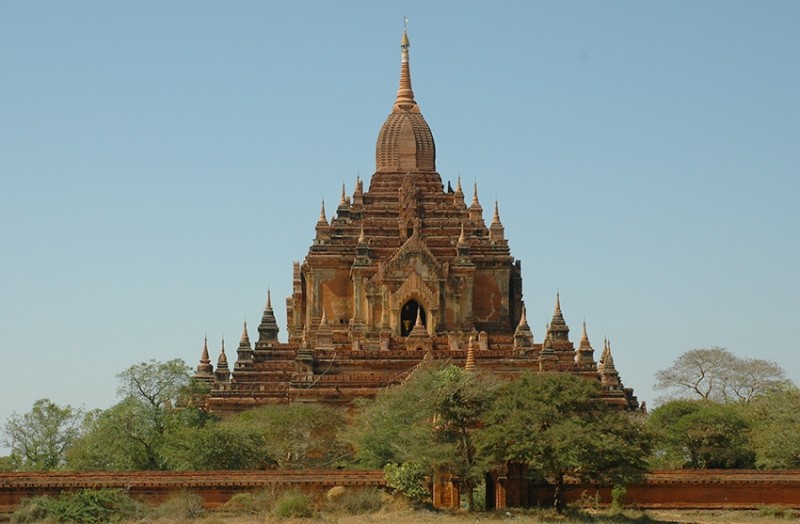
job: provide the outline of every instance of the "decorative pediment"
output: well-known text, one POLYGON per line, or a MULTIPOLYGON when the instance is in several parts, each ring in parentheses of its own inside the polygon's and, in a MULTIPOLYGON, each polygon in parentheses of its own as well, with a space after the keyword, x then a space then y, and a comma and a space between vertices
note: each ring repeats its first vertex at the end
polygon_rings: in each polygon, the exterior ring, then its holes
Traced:
POLYGON ((392 301, 392 305, 395 309, 399 309, 408 300, 414 298, 419 302, 427 309, 438 309, 439 307, 437 294, 423 279, 417 272, 412 272, 394 294, 392 301))
POLYGON ((383 277, 386 278, 403 278, 413 272, 417 272, 424 280, 441 280, 443 277, 443 269, 441 265, 434 256, 424 242, 415 231, 412 235, 399 249, 388 262, 385 267, 383 277))

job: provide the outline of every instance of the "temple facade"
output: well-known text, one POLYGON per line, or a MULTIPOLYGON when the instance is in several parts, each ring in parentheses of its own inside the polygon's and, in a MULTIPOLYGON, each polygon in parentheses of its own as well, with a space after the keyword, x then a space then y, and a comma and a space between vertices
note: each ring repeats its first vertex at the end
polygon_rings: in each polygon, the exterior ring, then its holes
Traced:
POLYGON ((324 202, 315 229, 315 237, 303 263, 293 263, 293 294, 286 299, 288 341, 281 342, 269 292, 255 343, 251 343, 246 323, 232 365, 223 345, 214 368, 205 343, 195 377, 212 385, 206 406, 214 413, 227 414, 265 404, 304 402, 348 405, 357 397, 370 397, 405 378, 423 359, 444 359, 471 369, 479 368, 511 378, 524 371, 573 373, 601 383, 605 400, 619 409, 639 409, 632 391, 623 387, 607 339, 597 361, 584 324, 578 348, 574 345, 557 296, 552 320, 537 341, 527 322, 522 295, 521 263, 512 257, 496 201, 488 226, 475 184, 467 198, 459 180, 455 188, 445 187, 437 170, 434 137, 418 106, 411 85, 408 36, 404 31, 401 43, 400 82, 393 108, 377 136, 375 170, 366 189, 359 178, 350 196, 343 190, 332 220, 327 218, 324 202))

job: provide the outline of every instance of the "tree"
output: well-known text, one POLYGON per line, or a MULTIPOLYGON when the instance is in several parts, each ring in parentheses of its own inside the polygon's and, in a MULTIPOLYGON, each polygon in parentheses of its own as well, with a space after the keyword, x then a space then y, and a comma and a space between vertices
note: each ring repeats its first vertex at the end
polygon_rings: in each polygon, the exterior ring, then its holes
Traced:
POLYGON ((76 441, 67 454, 67 463, 70 469, 81 470, 144 470, 163 469, 163 462, 160 457, 161 434, 151 425, 152 416, 142 403, 128 397, 110 408, 96 414, 89 423, 85 435, 76 441))
POLYGON ((492 457, 497 466, 512 462, 527 464, 532 471, 555 485, 554 507, 561 512, 565 506, 564 484, 566 476, 575 476, 585 481, 608 485, 619 485, 640 479, 646 468, 646 458, 649 453, 652 440, 641 419, 627 413, 607 412, 598 397, 599 389, 597 382, 566 374, 527 374, 504 385, 484 420, 485 428, 480 437, 482 451, 492 457))
POLYGON ((66 449, 81 435, 81 425, 85 414, 79 409, 73 408, 69 405, 62 407, 47 399, 40 399, 35 402, 30 412, 21 415, 14 413, 5 424, 4 431, 5 436, 4 443, 11 448, 11 458, 16 469, 35 470, 53 470, 63 465, 66 449))
POLYGON ((169 465, 164 453, 166 443, 171 434, 178 433, 187 428, 203 426, 209 417, 202 412, 186 404, 196 385, 190 375, 190 368, 182 361, 177 359, 164 362, 150 361, 134 365, 117 375, 120 380, 118 394, 123 397, 121 401, 107 410, 96 414, 89 422, 86 434, 74 444, 67 457, 70 467, 77 469, 150 470, 167 469, 169 465))
POLYGON ((470 507, 474 507, 473 489, 482 479, 489 466, 486 456, 478 453, 475 435, 480 430, 481 422, 497 390, 497 382, 493 377, 477 372, 468 372, 459 367, 437 363, 423 363, 415 369, 406 382, 388 390, 373 401, 364 403, 354 421, 350 437, 356 448, 356 459, 363 465, 380 468, 392 463, 403 465, 414 471, 451 475, 468 495, 470 507))
POLYGON ((124 398, 131 397, 153 409, 165 409, 181 404, 191 391, 194 384, 191 374, 191 369, 182 359, 174 359, 166 362, 152 360, 131 366, 117 375, 120 382, 117 391, 118 395, 124 398))
POLYGON ((780 392, 775 392, 755 398, 747 407, 745 415, 749 422, 751 430, 750 432, 756 455, 756 466, 760 468, 777 469, 800 469, 800 389, 792 387, 780 392))
POLYGON ((658 443, 653 460, 654 466, 662 468, 681 468, 712 469, 749 468, 754 466, 755 454, 749 436, 749 426, 738 404, 725 404, 703 400, 674 400, 660 406, 649 415, 648 423, 658 437, 658 443))
POLYGON ((704 349, 694 349, 681 354, 669 368, 657 371, 655 389, 667 391, 666 398, 696 398, 726 402, 742 400, 748 402, 757 396, 782 389, 791 382, 786 379, 784 370, 774 362, 760 359, 741 359, 724 348, 713 347, 704 349))
POLYGON ((163 454, 170 469, 181 470, 232 470, 263 469, 276 465, 275 457, 266 444, 263 432, 257 428, 227 423, 223 421, 209 423, 201 427, 185 427, 182 431, 171 432, 163 448, 163 454))
POLYGON ((269 455, 275 467, 283 469, 305 469, 338 467, 350 458, 351 449, 340 437, 346 421, 341 411, 330 408, 299 403, 288 405, 266 406, 243 412, 221 423, 241 431, 257 432, 263 437, 264 456, 269 455))

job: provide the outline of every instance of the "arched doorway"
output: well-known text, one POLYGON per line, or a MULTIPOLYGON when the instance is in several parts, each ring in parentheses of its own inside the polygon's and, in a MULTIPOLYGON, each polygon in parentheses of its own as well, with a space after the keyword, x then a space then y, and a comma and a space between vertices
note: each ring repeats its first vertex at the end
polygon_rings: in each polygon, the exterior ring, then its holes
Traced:
POLYGON ((417 301, 412 299, 405 303, 401 309, 400 318, 400 332, 401 336, 408 336, 415 324, 418 312, 419 312, 422 324, 426 326, 426 314, 424 309, 417 301))

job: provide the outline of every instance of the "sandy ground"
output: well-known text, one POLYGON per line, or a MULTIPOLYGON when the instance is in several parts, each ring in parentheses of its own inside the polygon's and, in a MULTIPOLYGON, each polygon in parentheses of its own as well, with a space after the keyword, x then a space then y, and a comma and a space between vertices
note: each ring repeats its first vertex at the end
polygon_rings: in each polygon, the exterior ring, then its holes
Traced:
POLYGON ((226 515, 222 513, 210 513, 201 519, 191 520, 158 520, 153 522, 164 524, 175 522, 199 524, 248 524, 252 523, 275 524, 450 524, 508 522, 519 524, 535 523, 539 524, 549 522, 563 524, 579 523, 652 524, 666 523, 697 524, 774 524, 800 521, 800 511, 777 511, 777 516, 757 511, 703 511, 655 510, 643 512, 629 512, 624 516, 611 517, 606 515, 586 516, 579 519, 564 517, 526 514, 521 512, 465 513, 450 514, 403 509, 386 511, 362 515, 345 515, 323 514, 310 518, 279 518, 267 515, 255 515, 247 517, 226 515))

